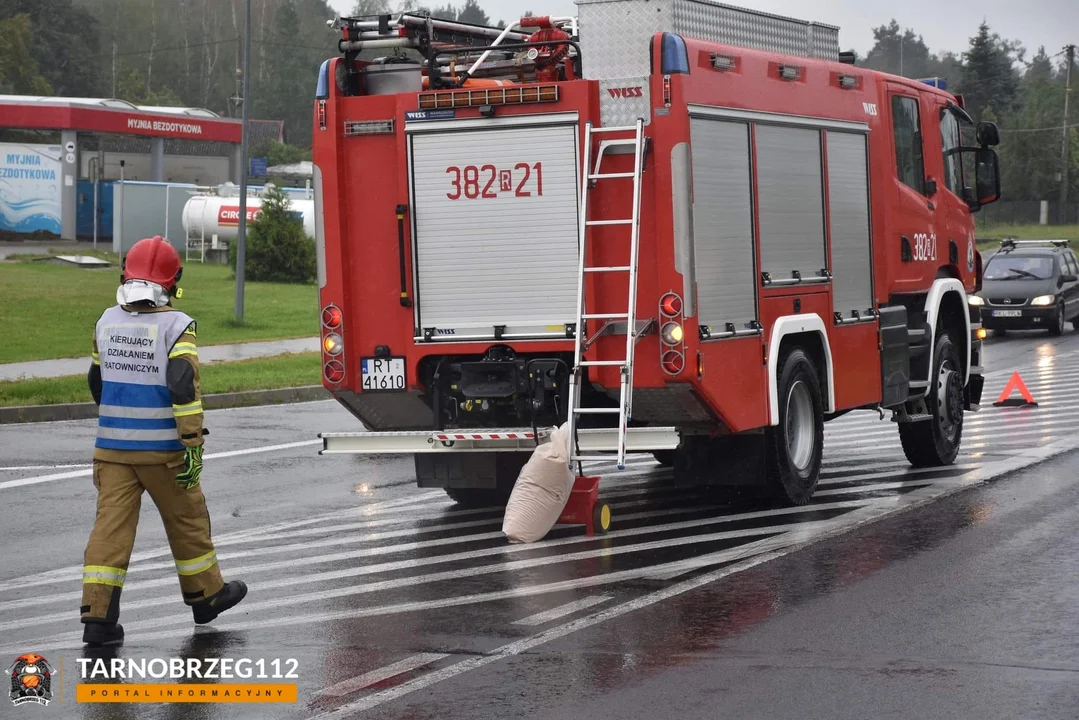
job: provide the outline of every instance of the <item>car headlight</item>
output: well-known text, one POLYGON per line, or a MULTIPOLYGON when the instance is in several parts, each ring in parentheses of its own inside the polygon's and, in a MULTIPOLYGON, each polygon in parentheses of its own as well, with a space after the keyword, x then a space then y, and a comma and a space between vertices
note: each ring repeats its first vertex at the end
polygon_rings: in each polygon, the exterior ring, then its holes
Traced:
POLYGON ((1036 306, 1044 306, 1053 305, 1056 296, 1051 295, 1044 295, 1036 297, 1031 301, 1031 305, 1036 306))
POLYGON ((968 296, 968 301, 969 305, 976 306, 982 306, 986 303, 982 297, 975 295, 968 296))

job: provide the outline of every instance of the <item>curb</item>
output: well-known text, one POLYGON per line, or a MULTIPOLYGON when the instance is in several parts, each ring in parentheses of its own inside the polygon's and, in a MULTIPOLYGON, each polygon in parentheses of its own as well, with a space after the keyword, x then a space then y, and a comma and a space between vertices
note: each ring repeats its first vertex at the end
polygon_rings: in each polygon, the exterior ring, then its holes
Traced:
MULTIPOLYGON (((331 399, 330 393, 321 385, 316 385, 269 390, 249 391, 205 395, 202 399, 204 410, 282 404, 331 399)), ((97 404, 90 402, 85 403, 27 406, 0 408, 0 424, 43 422, 97 418, 97 404)))

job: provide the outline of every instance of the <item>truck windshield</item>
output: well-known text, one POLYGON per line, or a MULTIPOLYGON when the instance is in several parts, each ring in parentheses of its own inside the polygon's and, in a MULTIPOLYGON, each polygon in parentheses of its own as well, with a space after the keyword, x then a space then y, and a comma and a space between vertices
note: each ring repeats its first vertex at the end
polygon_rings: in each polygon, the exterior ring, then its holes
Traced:
POLYGON ((1052 275, 1053 269, 1053 262, 1051 257, 1043 256, 998 256, 990 259, 986 267, 984 276, 986 280, 1028 279, 1048 280, 1052 275))

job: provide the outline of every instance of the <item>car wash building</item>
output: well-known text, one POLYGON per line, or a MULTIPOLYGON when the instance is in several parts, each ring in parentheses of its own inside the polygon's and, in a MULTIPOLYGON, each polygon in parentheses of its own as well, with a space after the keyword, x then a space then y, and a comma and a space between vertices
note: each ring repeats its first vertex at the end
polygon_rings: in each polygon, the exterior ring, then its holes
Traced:
MULTIPOLYGON (((121 100, 0 95, 0 206, 0 234, 59 236, 70 239, 88 235, 81 217, 111 230, 111 222, 101 219, 101 201, 107 191, 100 186, 118 180, 209 185, 240 181, 242 123, 199 108, 137 106, 121 100)), ((281 139, 280 124, 269 123, 270 138, 248 138, 252 142, 262 139, 281 139)))

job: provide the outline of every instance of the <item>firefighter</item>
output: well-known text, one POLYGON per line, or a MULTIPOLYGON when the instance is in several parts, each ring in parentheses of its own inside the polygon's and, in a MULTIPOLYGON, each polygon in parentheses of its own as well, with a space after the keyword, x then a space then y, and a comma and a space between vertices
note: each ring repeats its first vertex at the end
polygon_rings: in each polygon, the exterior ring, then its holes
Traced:
POLYGON ((96 520, 85 551, 81 621, 84 625, 83 642, 92 646, 121 643, 125 633, 118 622, 119 602, 134 541, 143 491, 147 491, 161 515, 173 555, 183 600, 191 607, 196 625, 208 623, 243 599, 248 589, 242 581, 223 582, 211 536, 209 515, 200 485, 204 434, 194 319, 170 306, 183 270, 178 252, 158 235, 135 244, 124 260, 116 305, 106 310, 97 322, 88 382, 100 412, 93 464, 93 482, 98 491, 96 520))

